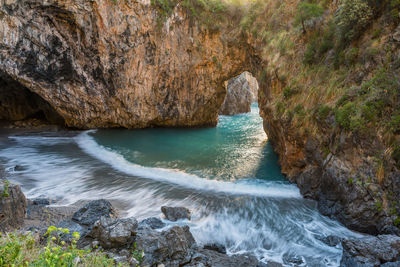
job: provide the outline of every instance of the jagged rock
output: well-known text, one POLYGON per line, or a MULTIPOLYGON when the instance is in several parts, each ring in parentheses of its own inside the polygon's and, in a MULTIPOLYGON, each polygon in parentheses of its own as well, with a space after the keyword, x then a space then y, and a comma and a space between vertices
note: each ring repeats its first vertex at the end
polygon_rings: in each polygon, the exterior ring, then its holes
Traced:
POLYGON ((151 217, 143 220, 139 223, 139 228, 148 227, 152 228, 153 229, 159 229, 164 227, 166 225, 160 219, 155 217, 151 217))
POLYGON ((190 231, 188 226, 181 227, 179 226, 174 226, 168 230, 161 232, 159 232, 150 228, 145 228, 137 231, 135 242, 138 250, 144 250, 144 255, 143 265, 148 266, 146 265, 165 264, 169 266, 174 263, 181 264, 190 262, 192 252, 192 248, 195 244, 195 241, 190 231))
POLYGON ((178 5, 170 13, 161 27, 159 9, 149 1, 120 1, 100 0, 94 1, 72 0, 51 0, 47 1, 27 0, 16 1, 10 6, 7 1, 0 1, 0 87, 0 119, 20 119, 38 115, 50 121, 57 121, 68 126, 81 128, 112 127, 186 126, 217 125, 218 111, 226 93, 222 83, 246 69, 259 69, 260 59, 250 47, 247 36, 208 30, 198 24, 188 9, 178 5))
POLYGON ((75 222, 70 220, 65 220, 67 221, 63 221, 56 225, 59 227, 70 230, 70 233, 63 236, 63 240, 66 241, 72 241, 72 233, 76 232, 79 233, 81 238, 85 237, 86 235, 89 231, 88 227, 84 225, 81 225, 75 222))
POLYGON ((91 231, 89 235, 93 238, 99 241, 100 245, 105 248, 114 248, 128 246, 133 242, 136 231, 138 227, 138 221, 134 218, 119 219, 102 216, 99 221, 94 224, 91 231))
POLYGON ((258 261, 254 256, 248 255, 234 255, 230 256, 211 250, 202 249, 198 252, 204 255, 205 255, 208 260, 208 263, 213 267, 227 267, 248 266, 258 266, 259 262, 258 261))
POLYGON ((212 244, 207 244, 203 246, 204 249, 211 250, 224 254, 226 254, 226 249, 224 245, 216 243, 210 243, 212 244))
POLYGON ((227 83, 227 93, 224 101, 220 109, 219 114, 224 115, 233 115, 237 114, 250 112, 251 108, 251 104, 257 100, 258 90, 258 84, 256 79, 247 72, 245 72, 240 75, 234 78, 230 79, 227 83))
POLYGON ((378 236, 368 236, 361 238, 345 240, 342 241, 343 249, 343 255, 341 261, 340 266, 345 267, 354 267, 363 266, 367 267, 371 266, 381 266, 381 264, 400 261, 400 237, 392 235, 380 235, 378 236))
POLYGON ((12 184, 3 180, 0 180, 0 231, 9 231, 23 226, 24 221, 27 211, 27 201, 19 185, 12 184))
POLYGON ((112 206, 110 202, 103 199, 99 200, 95 200, 88 203, 83 207, 73 214, 72 220, 80 224, 86 225, 88 226, 92 225, 102 217, 106 217, 110 218, 116 216, 116 212, 112 206))
POLYGON ((46 205, 50 205, 50 200, 46 198, 35 198, 37 199, 33 199, 32 202, 33 205, 41 205, 45 206, 46 205))
POLYGON ((161 209, 162 212, 168 220, 172 221, 176 221, 182 219, 186 219, 190 220, 191 219, 191 215, 190 210, 184 207, 172 207, 162 206, 161 209))

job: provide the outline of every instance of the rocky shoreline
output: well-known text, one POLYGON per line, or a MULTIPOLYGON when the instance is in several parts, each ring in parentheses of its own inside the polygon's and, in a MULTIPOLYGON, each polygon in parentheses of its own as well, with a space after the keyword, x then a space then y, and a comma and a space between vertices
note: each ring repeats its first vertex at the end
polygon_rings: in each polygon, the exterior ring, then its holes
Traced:
MULTIPOLYGON (((225 247, 218 244, 206 244, 200 247, 194 239, 188 226, 183 222, 190 220, 190 211, 183 207, 160 207, 166 219, 153 217, 138 221, 134 218, 120 218, 118 212, 109 201, 103 199, 91 201, 80 207, 76 206, 51 206, 55 202, 45 198, 37 199, 26 199, 18 185, 11 184, 8 189, 9 197, 1 197, 0 202, 0 214, 9 220, 1 221, 2 231, 10 231, 17 229, 23 232, 29 232, 37 236, 41 240, 45 240, 45 234, 49 226, 61 227, 80 234, 81 238, 78 243, 78 248, 102 251, 110 258, 114 259, 116 264, 121 263, 133 266, 241 266, 282 266, 278 263, 272 263, 264 264, 251 255, 227 255, 225 247), (140 263, 128 252, 134 247, 138 251, 142 251, 143 258, 140 263), (178 222, 175 224, 167 224, 163 221, 178 222)), ((62 238, 66 241, 71 239, 71 235, 67 235, 62 238)))
MULTIPOLYGON (((284 264, 273 262, 264 263, 257 260, 254 256, 243 254, 228 255, 224 246, 217 244, 205 244, 201 246, 197 244, 186 223, 190 221, 190 211, 184 207, 161 207, 164 218, 151 217, 139 221, 132 217, 123 219, 109 201, 101 199, 69 206, 56 206, 54 201, 45 198, 35 199, 26 199, 19 186, 10 183, 6 189, 3 181, 1 192, 8 191, 8 197, 3 194, 0 200, 0 211, 2 232, 16 230, 35 234, 38 240, 45 240, 45 234, 49 226, 61 227, 80 234, 81 238, 77 244, 79 248, 103 252, 116 263, 121 263, 132 266, 198 266, 211 266, 215 267, 238 266, 252 266, 257 267, 302 265, 301 259, 291 258, 284 259, 284 264), (138 251, 142 252, 141 262, 137 261, 130 253, 133 247, 138 251)), ((361 238, 342 240, 332 235, 320 240, 330 246, 343 246, 343 255, 339 266, 400 266, 400 237, 395 235, 388 235, 370 236, 366 235, 361 238)), ((62 238, 67 242, 71 239, 71 235, 67 235, 62 238)))

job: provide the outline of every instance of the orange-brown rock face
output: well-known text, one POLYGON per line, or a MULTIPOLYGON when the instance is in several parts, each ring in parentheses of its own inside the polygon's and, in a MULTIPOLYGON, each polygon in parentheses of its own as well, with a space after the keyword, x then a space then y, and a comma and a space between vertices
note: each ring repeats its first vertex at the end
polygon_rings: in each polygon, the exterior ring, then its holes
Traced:
MULTIPOLYGON (((217 32, 210 32, 198 26, 186 11, 178 6, 170 17, 160 26, 157 11, 148 1, 120 1, 116 4, 109 0, 88 1, 84 0, 51 0, 47 1, 27 0, 0 0, 0 78, 4 76, 17 82, 25 88, 43 98, 64 120, 67 126, 82 128, 107 127, 189 126, 216 125, 218 118, 218 110, 225 97, 224 81, 245 70, 251 70, 255 58, 248 54, 252 49, 247 48, 246 38, 229 37, 217 32)), ((17 119, 1 114, 0 119, 17 119)), ((13 88, 0 88, 5 91, 13 88)))

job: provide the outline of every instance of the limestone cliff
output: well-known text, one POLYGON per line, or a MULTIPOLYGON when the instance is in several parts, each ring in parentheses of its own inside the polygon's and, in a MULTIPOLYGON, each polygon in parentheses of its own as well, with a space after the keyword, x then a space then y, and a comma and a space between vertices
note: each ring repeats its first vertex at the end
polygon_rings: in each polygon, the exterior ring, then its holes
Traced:
POLYGON ((187 10, 179 5, 175 7, 171 15, 160 24, 159 11, 148 1, 121 1, 101 0, 97 1, 75 0, 71 1, 55 0, 46 1, 30 0, 0 0, 0 112, 0 119, 18 120, 40 113, 59 121, 61 117, 67 126, 81 128, 106 127, 125 127, 130 128, 160 126, 187 126, 216 125, 218 118, 218 110, 225 96, 223 82, 245 70, 251 70, 258 60, 244 35, 227 35, 199 26, 187 10))

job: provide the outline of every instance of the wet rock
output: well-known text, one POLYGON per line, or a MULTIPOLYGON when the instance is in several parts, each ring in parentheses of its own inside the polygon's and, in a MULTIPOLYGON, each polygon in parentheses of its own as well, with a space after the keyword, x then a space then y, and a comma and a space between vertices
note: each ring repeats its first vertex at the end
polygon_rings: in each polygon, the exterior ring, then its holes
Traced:
POLYGON ((227 83, 227 91, 225 99, 220 109, 219 114, 224 115, 233 115, 237 114, 250 112, 251 108, 251 104, 257 100, 258 84, 255 78, 248 72, 245 72, 240 75, 234 78, 230 79, 227 83))
POLYGON ((167 219, 171 221, 176 221, 182 219, 186 219, 190 220, 191 219, 191 215, 190 210, 184 207, 171 207, 163 206, 162 205, 161 210, 167 219))
POLYGON ((99 241, 100 245, 105 248, 114 248, 128 246, 133 242, 135 233, 138 227, 138 221, 134 218, 128 218, 124 219, 110 218, 103 215, 93 226, 91 231, 89 235, 93 238, 99 241))
POLYGON ((266 266, 269 267, 282 267, 284 266, 280 263, 274 262, 268 262, 266 266))
POLYGON ((178 264, 189 263, 192 255, 192 249, 195 244, 195 241, 190 231, 188 226, 181 227, 179 226, 175 226, 165 231, 159 232, 150 228, 145 228, 137 231, 135 242, 138 250, 144 250, 143 266, 166 263, 170 264, 173 263, 178 264))
POLYGON ((46 198, 35 198, 37 199, 33 199, 32 202, 33 205, 50 205, 50 200, 46 198))
POLYGON ((317 239, 318 239, 327 245, 331 247, 334 247, 338 245, 342 240, 341 238, 336 236, 330 235, 331 236, 321 237, 317 237, 317 239))
POLYGON ((343 249, 343 255, 340 263, 342 267, 346 267, 369 266, 379 266, 385 263, 400 261, 400 237, 392 235, 380 235, 378 236, 367 236, 362 238, 356 239, 351 239, 342 241, 343 249))
POLYGON ((19 227, 23 226, 27 211, 27 201, 19 185, 12 184, 4 180, 0 180, 0 231, 10 231, 19 227))
POLYGON ((230 256, 211 250, 202 249, 198 252, 206 256, 211 267, 227 267, 248 266, 257 266, 259 263, 257 259, 253 256, 249 255, 234 255, 230 256))
POLYGON ((73 214, 72 220, 80 224, 86 225, 88 226, 92 225, 102 217, 106 217, 110 218, 116 216, 116 212, 112 206, 110 202, 103 199, 99 200, 95 200, 88 203, 83 207, 73 214))
POLYGON ((303 264, 304 261, 303 261, 302 257, 294 254, 289 253, 285 253, 282 257, 284 263, 290 265, 290 264, 293 265, 293 264, 298 265, 303 264))
POLYGON ((148 227, 150 227, 152 229, 159 229, 164 227, 166 225, 160 219, 155 217, 151 217, 143 220, 139 223, 139 228, 148 227))
POLYGON ((226 254, 226 249, 224 245, 216 243, 209 243, 211 244, 207 244, 203 246, 204 249, 211 250, 224 254, 226 254))

